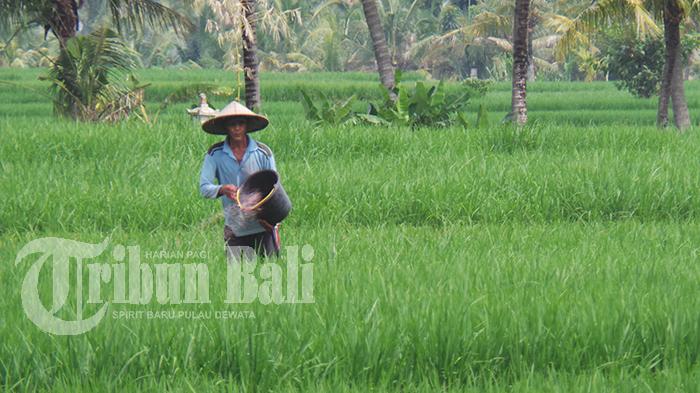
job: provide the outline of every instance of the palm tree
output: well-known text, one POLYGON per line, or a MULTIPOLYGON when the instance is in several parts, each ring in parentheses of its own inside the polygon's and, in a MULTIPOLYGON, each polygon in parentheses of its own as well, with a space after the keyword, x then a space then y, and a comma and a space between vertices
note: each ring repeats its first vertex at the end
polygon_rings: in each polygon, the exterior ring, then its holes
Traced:
POLYGON ((665 44, 665 60, 657 114, 657 126, 666 127, 668 123, 668 102, 672 102, 674 115, 674 123, 677 128, 682 131, 689 127, 691 123, 684 91, 680 43, 680 25, 688 16, 691 9, 700 7, 700 0, 651 0, 644 4, 637 0, 606 0, 595 4, 585 10, 574 20, 564 21, 561 28, 563 34, 558 46, 560 56, 582 44, 589 45, 589 40, 586 34, 595 28, 616 20, 627 20, 633 15, 639 37, 649 34, 655 35, 660 33, 660 29, 654 21, 654 17, 663 19, 665 44))
MULTIPOLYGON (((59 41, 61 47, 63 48, 68 40, 76 35, 79 24, 78 9, 84 4, 84 0, 0 0, 0 25, 14 28, 19 30, 38 25, 44 27, 47 33, 51 31, 59 41)), ((183 27, 189 28, 191 24, 188 19, 172 9, 152 0, 105 0, 112 15, 113 22, 118 31, 128 28, 139 30, 145 25, 149 25, 159 28, 171 27, 177 32, 181 33, 183 27)))
POLYGON ((683 4, 681 0, 666 0, 663 6, 663 13, 665 52, 665 61, 662 79, 657 116, 657 126, 666 127, 668 123, 668 109, 669 95, 673 106, 674 123, 681 131, 691 126, 690 117, 684 91, 683 74, 683 66, 681 58, 681 48, 680 25, 687 14, 687 9, 683 9, 690 4, 683 4))
MULTIPOLYGON (((59 55, 53 63, 48 79, 52 81, 54 101, 54 109, 56 113, 84 120, 100 120, 107 117, 119 118, 120 115, 111 116, 105 112, 119 105, 118 101, 137 92, 115 81, 114 76, 128 72, 136 66, 136 55, 120 42, 116 33, 106 30, 100 30, 81 40, 75 38, 79 25, 78 9, 84 4, 83 0, 0 0, 0 25, 5 28, 10 27, 16 29, 15 33, 33 26, 43 26, 47 35, 50 30, 59 42, 59 55)), ((106 0, 118 32, 126 28, 138 31, 143 29, 145 24, 161 28, 171 27, 181 34, 183 26, 188 28, 192 25, 186 18, 175 11, 152 0, 106 0)))
POLYGON ((516 0, 515 5, 513 24, 513 65, 512 88, 511 114, 514 121, 519 125, 524 125, 527 121, 526 87, 528 68, 528 54, 529 12, 530 0, 516 0))
POLYGON ((129 76, 138 63, 138 54, 120 39, 116 32, 108 29, 98 29, 87 35, 80 35, 68 41, 65 48, 53 62, 47 76, 40 78, 50 81, 55 114, 86 121, 118 120, 127 116, 135 108, 140 107, 143 99, 143 86, 138 86, 138 82, 129 76))
POLYGON ((226 51, 228 57, 234 59, 227 64, 237 70, 241 70, 239 52, 243 54, 243 69, 245 76, 245 89, 246 105, 251 109, 259 109, 261 104, 259 80, 259 66, 256 33, 257 27, 270 34, 273 41, 278 42, 284 37, 288 37, 291 33, 291 24, 295 22, 300 23, 300 14, 298 9, 279 9, 279 4, 272 0, 240 0, 223 2, 218 0, 201 0, 197 5, 201 6, 205 4, 209 6, 213 13, 213 18, 208 21, 207 30, 216 34, 220 46, 226 51))
POLYGON ((384 31, 379 17, 376 0, 362 0, 362 4, 363 10, 372 41, 378 70, 381 82, 391 93, 394 88, 394 73, 387 45, 384 31))
MULTIPOLYGON (((476 68, 481 75, 489 74, 494 79, 510 79, 512 70, 511 58, 513 47, 513 19, 515 12, 515 3, 511 0, 484 0, 471 7, 469 13, 455 12, 449 9, 455 6, 443 6, 440 17, 453 13, 449 24, 441 20, 442 34, 422 39, 414 48, 414 53, 423 59, 422 68, 450 68, 465 77, 471 74, 472 68, 476 68), (460 62, 455 62, 456 54, 466 54, 460 62)), ((551 27, 558 19, 576 15, 589 4, 591 0, 569 0, 565 3, 542 0, 530 0, 528 23, 528 81, 533 80, 540 70, 556 72, 559 68, 553 55, 553 47, 559 37, 551 27)))
POLYGON ((246 106, 253 110, 258 110, 260 106, 260 87, 258 74, 259 70, 259 65, 257 53, 257 46, 255 37, 256 33, 256 10, 257 0, 242 0, 245 18, 248 22, 248 26, 241 29, 243 37, 243 63, 245 78, 245 94, 246 106))
POLYGON ((436 25, 439 21, 430 11, 421 8, 421 0, 415 0, 411 1, 403 0, 387 0, 383 2, 378 2, 382 9, 379 9, 380 17, 383 17, 383 25, 386 32, 387 44, 392 61, 397 68, 404 69, 410 69, 417 64, 410 54, 412 47, 420 40, 425 38, 424 34, 435 31, 436 25))

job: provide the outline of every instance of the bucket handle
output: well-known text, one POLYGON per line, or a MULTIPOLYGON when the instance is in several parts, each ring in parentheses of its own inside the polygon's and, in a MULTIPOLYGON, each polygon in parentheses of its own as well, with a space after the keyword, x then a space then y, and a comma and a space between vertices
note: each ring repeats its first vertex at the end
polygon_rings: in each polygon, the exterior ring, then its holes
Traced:
POLYGON ((237 190, 236 197, 236 202, 240 209, 243 210, 247 210, 252 211, 258 208, 268 200, 270 199, 275 192, 277 188, 278 187, 273 187, 271 191, 262 199, 255 205, 252 207, 248 209, 244 209, 241 205, 240 200, 240 192, 241 188, 240 186, 237 190))

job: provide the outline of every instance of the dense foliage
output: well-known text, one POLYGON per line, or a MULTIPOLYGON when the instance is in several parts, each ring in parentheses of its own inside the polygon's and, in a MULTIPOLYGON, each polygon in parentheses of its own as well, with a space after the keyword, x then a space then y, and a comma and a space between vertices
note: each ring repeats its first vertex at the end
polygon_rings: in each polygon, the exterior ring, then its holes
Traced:
MULTIPOLYGON (((634 95, 643 98, 648 98, 658 94, 661 83, 662 73, 665 62, 665 54, 663 36, 647 37, 642 41, 629 32, 613 31, 606 35, 602 52, 609 74, 609 78, 615 81, 616 86, 621 89, 627 90, 634 95)), ((683 53, 682 51, 683 63, 687 66, 688 60, 694 49, 698 48, 700 42, 697 35, 685 35, 682 41, 683 53)))
POLYGON ((310 94, 301 89, 302 103, 306 114, 306 118, 316 125, 325 124, 338 125, 354 121, 357 115, 351 111, 356 97, 353 95, 347 99, 340 101, 336 101, 331 99, 322 92, 318 92, 320 99, 313 98, 310 94))
POLYGON ((63 50, 52 65, 46 78, 51 82, 51 92, 53 96, 54 110, 57 114, 83 120, 117 120, 127 115, 132 109, 141 105, 141 88, 130 75, 139 63, 138 54, 123 43, 112 30, 102 29, 85 36, 81 36, 70 39, 63 50))
POLYGON ((445 90, 445 84, 442 80, 438 84, 429 87, 423 82, 416 82, 413 88, 408 87, 400 82, 400 73, 397 72, 393 98, 386 91, 383 103, 371 103, 369 113, 362 117, 371 123, 382 124, 390 124, 403 126, 418 127, 424 126, 443 127, 450 125, 459 119, 465 119, 463 112, 471 95, 468 89, 454 96, 448 96, 445 90))
MULTIPOLYGON (((504 0, 486 0, 476 1, 381 0, 378 4, 393 64, 403 70, 427 70, 435 79, 463 79, 476 74, 477 78, 510 79, 513 4, 504 0)), ((285 0, 266 0, 260 11, 263 22, 256 33, 262 71, 371 71, 375 69, 374 55, 359 1, 285 0)), ((237 70, 237 46, 232 44, 236 35, 221 31, 239 31, 232 25, 223 29, 221 13, 210 8, 216 1, 185 2, 181 0, 167 0, 161 2, 189 15, 193 30, 181 38, 171 31, 146 27, 138 31, 126 31, 127 42, 140 53, 144 66, 191 68, 225 68, 237 70)), ((554 48, 563 28, 591 2, 583 0, 567 1, 536 0, 532 6, 532 78, 554 80, 604 79, 605 41, 595 39, 563 60, 556 58, 554 48)), ((17 35, 12 41, 0 44, 0 65, 33 66, 41 65, 40 47, 55 47, 53 37, 42 43, 43 29, 38 28, 17 35)), ((103 1, 85 2, 80 10, 83 35, 108 22, 109 10, 103 1)), ((0 30, 0 36, 6 40, 13 33, 0 30)), ((688 32, 695 31, 697 23, 689 23, 688 32)), ((696 71, 691 67, 689 76, 695 76, 696 71)), ((691 56, 691 65, 699 61, 691 56)))
MULTIPOLYGON (((447 90, 446 83, 442 81, 431 86, 422 81, 415 82, 412 87, 401 82, 402 73, 398 70, 395 75, 395 86, 391 92, 384 89, 379 89, 383 96, 383 101, 363 103, 363 107, 369 108, 366 112, 353 112, 353 105, 356 101, 355 94, 347 99, 339 101, 329 99, 322 91, 319 98, 315 98, 302 89, 302 102, 307 118, 316 124, 328 124, 335 125, 347 123, 357 124, 359 120, 372 125, 386 125, 418 127, 446 127, 456 123, 466 127, 470 125, 464 112, 470 99, 481 97, 487 92, 490 85, 489 81, 469 80, 461 83, 457 89, 447 90)), ((474 124, 481 124, 479 120, 474 124)))

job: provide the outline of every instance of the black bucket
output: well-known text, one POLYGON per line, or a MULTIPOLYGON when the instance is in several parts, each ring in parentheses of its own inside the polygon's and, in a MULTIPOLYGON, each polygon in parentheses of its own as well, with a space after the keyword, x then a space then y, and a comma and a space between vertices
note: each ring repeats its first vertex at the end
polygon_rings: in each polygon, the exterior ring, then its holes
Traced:
POLYGON ((292 206, 291 202, 280 181, 278 173, 272 170, 263 170, 250 175, 244 183, 239 189, 237 196, 239 202, 247 196, 252 196, 257 194, 263 198, 251 209, 256 210, 256 215, 258 219, 263 219, 272 225, 274 225, 285 219, 291 210, 292 206))

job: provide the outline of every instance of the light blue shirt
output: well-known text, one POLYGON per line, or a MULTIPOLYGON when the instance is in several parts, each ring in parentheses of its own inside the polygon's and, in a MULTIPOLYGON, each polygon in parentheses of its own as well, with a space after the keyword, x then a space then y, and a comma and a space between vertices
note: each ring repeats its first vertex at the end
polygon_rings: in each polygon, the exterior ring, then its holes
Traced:
MULTIPOLYGON (((200 175, 200 192, 203 197, 213 199, 218 198, 218 193, 223 184, 231 184, 240 187, 250 175, 258 171, 268 169, 276 171, 274 156, 268 147, 254 140, 248 135, 248 145, 241 162, 236 159, 228 143, 228 139, 213 145, 205 156, 200 175), (216 178, 218 184, 213 183, 216 178)), ((243 222, 235 218, 239 212, 237 203, 226 196, 221 196, 223 206, 226 225, 230 227, 236 236, 243 236, 262 232, 265 230, 256 219, 250 218, 243 222)))

